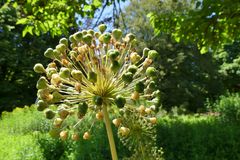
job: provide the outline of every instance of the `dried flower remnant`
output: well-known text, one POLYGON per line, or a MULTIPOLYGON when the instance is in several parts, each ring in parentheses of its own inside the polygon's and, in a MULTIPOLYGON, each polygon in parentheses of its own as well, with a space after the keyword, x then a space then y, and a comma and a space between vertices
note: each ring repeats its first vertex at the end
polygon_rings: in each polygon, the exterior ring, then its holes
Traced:
MULTIPOLYGON (((42 75, 37 83, 37 87, 38 91, 37 95, 39 99, 37 105, 39 111, 44 111, 46 118, 50 119, 54 119, 53 129, 59 129, 60 138, 65 141, 71 132, 68 133, 63 123, 71 117, 75 117, 78 121, 70 127, 75 132, 70 136, 74 141, 80 138, 75 130, 85 117, 86 114, 94 115, 98 121, 104 120, 106 127, 113 159, 117 159, 114 141, 112 135, 112 131, 109 118, 109 109, 114 110, 116 115, 120 115, 120 108, 122 111, 137 110, 135 106, 140 104, 142 100, 147 100, 147 104, 154 104, 156 100, 155 95, 152 78, 156 76, 157 71, 152 65, 158 54, 155 50, 144 49, 144 53, 142 56, 136 52, 133 44, 136 40, 134 34, 128 34, 123 38, 121 29, 114 29, 111 33, 105 32, 107 26, 103 24, 99 26, 100 33, 89 30, 80 31, 70 36, 69 41, 65 38, 61 39, 55 49, 50 48, 45 51, 44 55, 52 60, 45 69, 42 64, 38 63, 34 66, 34 71, 42 75), (53 110, 52 105, 58 106, 53 110)), ((115 126, 120 127, 121 133, 126 137, 131 135, 131 127, 122 126, 125 120, 120 118, 113 120, 115 126)), ((154 124, 154 119, 148 116, 144 116, 141 112, 135 112, 143 118, 154 124)), ((93 124, 83 135, 83 139, 89 139, 93 124)), ((147 110, 146 113, 151 112, 147 110)))

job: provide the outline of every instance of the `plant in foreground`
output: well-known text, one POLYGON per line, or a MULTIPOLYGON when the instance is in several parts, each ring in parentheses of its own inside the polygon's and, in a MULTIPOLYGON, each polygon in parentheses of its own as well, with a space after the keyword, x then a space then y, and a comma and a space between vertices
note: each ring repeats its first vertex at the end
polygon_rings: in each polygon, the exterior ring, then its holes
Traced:
POLYGON ((155 91, 155 83, 153 79, 156 75, 156 69, 151 66, 158 54, 155 50, 144 49, 142 56, 137 53, 135 49, 136 42, 134 34, 128 34, 122 39, 122 31, 118 29, 114 29, 111 33, 105 32, 106 26, 103 24, 99 26, 100 33, 92 30, 77 32, 69 37, 69 41, 65 38, 61 39, 55 49, 50 48, 43 54, 48 58, 53 59, 46 68, 39 63, 34 66, 34 71, 42 75, 39 79, 36 86, 38 90, 37 97, 38 95, 37 109, 44 112, 46 118, 53 119, 53 126, 50 132, 52 136, 59 136, 63 141, 70 137, 74 140, 80 140, 78 125, 83 122, 87 114, 91 115, 95 114, 96 119, 89 128, 81 137, 86 140, 91 138, 91 131, 96 121, 100 121, 104 120, 108 136, 112 157, 113 160, 117 160, 117 154, 110 122, 109 113, 112 113, 115 118, 112 122, 118 129, 118 134, 122 142, 133 152, 135 156, 145 157, 154 156, 159 156, 158 150, 153 147, 155 139, 154 135, 154 127, 156 120, 154 113, 155 108, 154 103, 158 102, 157 96, 159 91, 155 91), (75 119, 75 123, 71 126, 65 122, 71 119, 75 119), (150 107, 142 106, 143 99, 150 107))

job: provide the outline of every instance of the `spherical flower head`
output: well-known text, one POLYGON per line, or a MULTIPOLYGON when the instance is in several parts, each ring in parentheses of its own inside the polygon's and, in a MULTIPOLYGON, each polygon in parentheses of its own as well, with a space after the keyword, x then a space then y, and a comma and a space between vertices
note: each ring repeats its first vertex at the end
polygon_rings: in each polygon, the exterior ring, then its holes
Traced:
MULTIPOLYGON (((70 36, 69 41, 65 38, 61 39, 55 49, 51 48, 47 49, 44 55, 52 60, 46 68, 40 63, 36 64, 34 68, 35 72, 42 74, 37 83, 38 95, 38 111, 44 111, 47 119, 54 119, 53 125, 61 130, 65 123, 71 117, 76 117, 76 123, 69 128, 75 129, 80 124, 87 114, 93 115, 98 120, 102 120, 105 116, 103 110, 104 106, 113 111, 116 115, 120 115, 121 109, 128 110, 137 110, 136 104, 140 104, 144 99, 148 104, 152 104, 153 95, 144 91, 148 89, 154 90, 151 77, 155 76, 155 72, 154 68, 149 68, 152 64, 152 59, 155 58, 157 53, 149 51, 148 56, 139 54, 133 46, 135 36, 131 33, 122 38, 122 31, 119 29, 114 29, 112 33, 104 32, 106 29, 106 25, 99 25, 100 32, 95 32, 92 30, 85 31, 80 31, 70 36), (57 108, 48 108, 53 105, 57 108), (146 71, 146 66, 148 67, 146 71)), ((115 126, 120 127, 121 135, 127 136, 131 134, 131 126, 121 126, 125 124, 123 118, 120 122, 121 116, 112 122, 116 125, 115 126)), ((61 131, 59 136, 62 140, 66 140, 68 136, 71 132, 61 131)), ((90 138, 91 127, 82 137, 86 140, 90 138)), ((153 116, 145 114, 146 121, 153 125, 154 119, 148 119, 153 116)), ((78 140, 79 136, 74 130, 74 135, 70 136, 74 140, 78 140)), ((138 114, 142 116, 141 112, 133 112, 138 114)))

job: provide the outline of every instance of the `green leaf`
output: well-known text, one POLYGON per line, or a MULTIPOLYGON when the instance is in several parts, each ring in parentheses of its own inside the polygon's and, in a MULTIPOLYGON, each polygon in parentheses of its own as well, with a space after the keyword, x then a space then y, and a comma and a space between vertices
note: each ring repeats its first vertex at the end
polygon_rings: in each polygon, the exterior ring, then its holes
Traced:
POLYGON ((31 26, 26 26, 22 32, 22 36, 25 37, 26 34, 29 33, 32 35, 33 35, 33 28, 35 27, 31 26))
POLYGON ((16 23, 17 25, 20 24, 26 24, 30 21, 29 20, 28 18, 23 18, 19 19, 16 23))

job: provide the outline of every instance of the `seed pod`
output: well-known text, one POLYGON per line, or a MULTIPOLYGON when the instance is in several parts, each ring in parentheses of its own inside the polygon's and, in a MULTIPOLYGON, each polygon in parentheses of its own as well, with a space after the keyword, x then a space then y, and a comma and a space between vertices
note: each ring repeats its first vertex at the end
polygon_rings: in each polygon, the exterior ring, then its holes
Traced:
POLYGON ((119 119, 113 119, 112 122, 116 127, 119 127, 121 123, 121 119, 117 118, 119 119))
POLYGON ((46 72, 45 69, 41 63, 36 63, 38 64, 35 64, 34 68, 33 68, 36 73, 45 73, 46 72))
POLYGON ((134 53, 131 53, 130 57, 130 61, 134 64, 140 61, 141 57, 140 54, 139 56, 137 52, 132 52, 134 53))
POLYGON ((72 60, 73 59, 75 58, 75 60, 78 55, 76 51, 70 51, 69 54, 72 60))
POLYGON ((49 84, 48 86, 48 82, 46 78, 42 76, 41 78, 40 76, 40 78, 37 82, 36 88, 39 89, 43 89, 48 88, 49 84))
POLYGON ((103 43, 108 44, 110 42, 111 38, 111 34, 109 33, 105 33, 103 34, 99 37, 99 41, 103 43))
POLYGON ((153 81, 151 81, 148 86, 149 89, 154 90, 156 89, 156 83, 153 81))
POLYGON ((66 140, 68 137, 68 132, 66 131, 61 131, 60 134, 60 139, 62 140, 66 140))
POLYGON ((100 24, 98 27, 99 30, 102 34, 107 28, 108 27, 104 24, 100 24))
POLYGON ((117 95, 114 101, 114 102, 118 108, 123 108, 124 107, 126 103, 126 99, 120 95, 118 95, 118 97, 117 95))
POLYGON ((61 79, 59 75, 58 74, 54 74, 50 77, 52 77, 51 80, 51 84, 52 84, 56 86, 60 84, 61 83, 61 79))
POLYGON ((135 86, 135 91, 139 92, 137 93, 142 93, 144 90, 145 86, 143 82, 138 82, 135 86))
POLYGON ((65 109, 63 109, 58 112, 59 116, 61 119, 65 119, 69 114, 69 111, 65 109))
POLYGON ((157 74, 157 72, 155 68, 153 67, 148 67, 146 71, 146 75, 149 77, 155 77, 157 74))
POLYGON ((55 58, 59 60, 61 55, 61 52, 57 51, 59 50, 54 49, 53 52, 55 58))
POLYGON ((71 74, 69 69, 64 67, 63 66, 60 70, 59 75, 60 77, 65 79, 70 77, 70 73, 71 74))
POLYGON ((143 68, 147 68, 148 67, 152 64, 152 60, 148 58, 146 58, 143 63, 143 68))
POLYGON ((149 119, 152 124, 156 124, 157 122, 157 118, 156 117, 153 117, 149 118, 149 119))
POLYGON ((61 38, 59 42, 61 44, 65 44, 63 45, 68 46, 68 40, 65 38, 61 38))
POLYGON ((130 72, 128 72, 122 75, 122 80, 126 83, 131 83, 133 80, 133 74, 130 72))
POLYGON ((96 115, 96 117, 98 120, 102 120, 104 116, 103 112, 99 111, 96 115))
POLYGON ((140 105, 137 109, 137 110, 141 115, 145 114, 145 107, 142 105, 140 105))
POLYGON ((42 111, 48 107, 48 104, 42 100, 38 100, 37 105, 37 109, 38 111, 42 111))
POLYGON ((116 60, 116 59, 120 54, 118 50, 114 49, 110 49, 110 51, 109 49, 107 53, 108 55, 112 61, 116 60))
POLYGON ((69 41, 73 43, 76 43, 76 38, 75 40, 74 35, 70 35, 69 37, 69 41))
POLYGON ((73 36, 76 41, 79 42, 81 41, 83 36, 82 32, 76 32, 73 36))
POLYGON ((81 83, 77 83, 79 82, 75 83, 74 87, 76 91, 81 92, 81 83))
POLYGON ((71 74, 73 78, 79 81, 80 83, 82 80, 82 72, 78 70, 72 70, 71 74))
POLYGON ((146 108, 145 111, 146 114, 150 114, 152 112, 151 108, 146 108))
POLYGON ((78 107, 78 118, 82 118, 86 113, 88 109, 88 106, 86 102, 83 102, 79 104, 78 107))
POLYGON ((55 112, 50 109, 46 109, 44 112, 45 116, 47 119, 51 119, 54 118, 55 114, 55 112))
POLYGON ((65 52, 67 48, 68 47, 63 44, 59 44, 56 46, 56 50, 60 52, 61 53, 65 52))
POLYGON ((71 140, 78 141, 80 138, 78 133, 74 133, 71 138, 73 139, 71 140))
POLYGON ((93 99, 93 103, 98 106, 101 106, 103 103, 103 98, 100 96, 94 96, 93 99))
POLYGON ((128 69, 128 71, 132 73, 133 74, 135 74, 137 71, 138 67, 135 65, 130 65, 128 69))
POLYGON ((118 70, 119 72, 120 67, 121 67, 119 63, 119 62, 114 60, 113 62, 112 60, 112 63, 110 67, 113 72, 116 73, 118 70))
POLYGON ((135 39, 135 35, 131 33, 130 33, 126 35, 125 40, 125 41, 129 43, 130 42, 135 39))
POLYGON ((143 50, 143 54, 146 58, 148 56, 148 52, 151 50, 148 48, 144 48, 143 50))
POLYGON ((52 48, 48 48, 44 53, 44 56, 48 58, 53 59, 55 58, 54 54, 53 50, 54 51, 52 48))
POLYGON ((100 32, 95 32, 94 35, 96 38, 99 38, 101 34, 100 32))
POLYGON ((87 33, 92 35, 93 36, 95 32, 93 31, 95 30, 89 29, 87 32, 87 33))
POLYGON ((90 133, 89 132, 85 132, 83 136, 83 139, 86 140, 90 139, 90 133))
POLYGON ((54 128, 50 130, 49 133, 52 138, 58 138, 60 135, 60 130, 58 128, 54 128))
POLYGON ((130 129, 126 127, 121 127, 119 130, 119 134, 122 136, 128 136, 130 132, 130 129))
POLYGON ((58 128, 60 127, 63 121, 64 120, 60 118, 56 118, 53 123, 54 126, 58 128))
POLYGON ((82 30, 82 34, 83 36, 87 34, 88 34, 87 30, 82 30))
POLYGON ((159 56, 158 52, 155 50, 150 50, 148 53, 148 58, 154 60, 159 56))
POLYGON ((134 91, 134 93, 132 93, 131 98, 133 100, 138 100, 140 96, 139 93, 140 92, 134 91))
POLYGON ((88 76, 88 80, 93 83, 96 83, 97 81, 97 74, 94 72, 89 72, 88 76))
POLYGON ((85 35, 84 35, 82 39, 84 40, 82 41, 88 45, 91 45, 92 41, 93 38, 91 34, 87 34, 85 35))
POLYGON ((57 67, 55 62, 52 62, 48 64, 48 68, 52 68, 56 69, 57 67))
POLYGON ((52 75, 57 73, 57 70, 54 68, 47 68, 46 70, 46 74, 49 79, 53 76, 52 75))
POLYGON ((119 29, 113 29, 112 32, 112 34, 115 40, 120 40, 120 39, 122 36, 122 31, 119 29))

